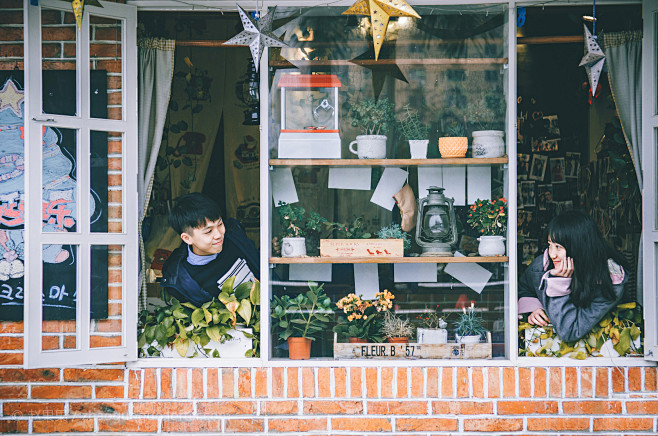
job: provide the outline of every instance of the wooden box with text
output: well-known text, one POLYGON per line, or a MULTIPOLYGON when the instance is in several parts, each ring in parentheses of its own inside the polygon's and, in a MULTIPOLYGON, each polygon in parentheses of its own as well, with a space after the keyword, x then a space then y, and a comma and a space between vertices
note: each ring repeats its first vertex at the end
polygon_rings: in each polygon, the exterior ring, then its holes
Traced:
POLYGON ((396 343, 334 343, 334 360, 349 359, 492 359, 492 343, 464 344, 460 343, 430 344, 408 343, 404 344, 396 343))
POLYGON ((404 257, 404 241, 401 239, 320 239, 320 253, 321 257, 370 257, 374 258, 389 257, 404 257))

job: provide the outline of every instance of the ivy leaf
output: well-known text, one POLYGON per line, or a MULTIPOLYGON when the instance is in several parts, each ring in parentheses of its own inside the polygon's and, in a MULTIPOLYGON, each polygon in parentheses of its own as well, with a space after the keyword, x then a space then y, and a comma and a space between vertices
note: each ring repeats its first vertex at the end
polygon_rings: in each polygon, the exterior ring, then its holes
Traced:
POLYGON ((181 160, 179 159, 175 159, 177 160, 174 160, 173 164, 174 168, 179 168, 181 165, 181 160))
MULTIPOLYGON (((618 342, 613 347, 617 352, 620 356, 624 356, 630 348, 631 344, 631 329, 627 328, 622 330, 619 336, 618 342)), ((614 344, 614 339, 613 342, 614 344)))
POLYGON ((252 312, 251 305, 248 299, 243 299, 237 311, 240 316, 244 319, 246 324, 250 324, 249 323, 251 319, 252 312))
POLYGON ((189 339, 181 340, 179 342, 178 338, 174 343, 175 347, 177 351, 181 357, 185 357, 187 353, 189 346, 189 339))
POLYGON ((252 287, 250 291, 250 297, 251 303, 255 306, 261 305, 260 304, 260 282, 256 280, 255 282, 254 280, 252 287))
POLYGON ((211 326, 206 329, 206 333, 210 339, 217 342, 221 342, 221 336, 219 326, 211 326))
POLYGON ((198 326, 200 322, 204 319, 204 313, 202 309, 196 309, 192 314, 191 320, 193 324, 193 325, 198 326))

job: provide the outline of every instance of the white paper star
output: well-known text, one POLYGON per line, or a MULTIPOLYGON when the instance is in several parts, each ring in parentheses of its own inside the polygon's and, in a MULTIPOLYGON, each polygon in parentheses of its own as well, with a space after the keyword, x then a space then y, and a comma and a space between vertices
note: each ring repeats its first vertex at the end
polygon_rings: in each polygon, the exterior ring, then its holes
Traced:
POLYGON ((585 33, 585 54, 580 63, 579 66, 584 66, 586 70, 590 83, 592 95, 595 95, 600 76, 602 72, 605 61, 605 55, 594 37, 589 30, 586 25, 584 25, 585 33))
POLYGON ((256 22, 238 5, 236 5, 241 18, 244 30, 221 45, 230 45, 249 46, 257 72, 259 68, 259 63, 264 47, 288 47, 288 45, 279 40, 271 31, 272 21, 276 7, 273 7, 266 15, 262 17, 256 22))
POLYGON ((9 79, 5 83, 2 89, 0 89, 0 111, 5 110, 8 106, 17 116, 22 118, 22 112, 20 108, 20 104, 24 101, 24 91, 18 90, 13 80, 9 79))

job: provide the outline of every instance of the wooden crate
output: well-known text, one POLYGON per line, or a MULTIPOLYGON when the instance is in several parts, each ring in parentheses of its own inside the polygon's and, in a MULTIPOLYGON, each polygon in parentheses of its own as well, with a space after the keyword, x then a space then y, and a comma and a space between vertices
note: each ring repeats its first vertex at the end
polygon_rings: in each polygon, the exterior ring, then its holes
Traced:
POLYGON ((492 358, 492 343, 465 344, 458 343, 436 344, 425 344, 411 343, 405 344, 383 343, 334 343, 334 360, 349 359, 488 359, 492 358))
POLYGON ((321 257, 370 257, 374 258, 391 257, 404 257, 404 241, 401 239, 320 239, 320 253, 321 257))

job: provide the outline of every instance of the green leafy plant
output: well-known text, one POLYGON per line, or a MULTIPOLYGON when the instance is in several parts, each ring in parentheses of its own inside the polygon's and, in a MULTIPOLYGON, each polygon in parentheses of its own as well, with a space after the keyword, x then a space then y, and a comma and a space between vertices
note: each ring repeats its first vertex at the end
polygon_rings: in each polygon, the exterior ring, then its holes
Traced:
POLYGON ((314 233, 319 234, 330 227, 326 219, 316 212, 310 212, 309 217, 306 219, 306 210, 300 206, 294 206, 280 201, 277 209, 280 219, 282 229, 280 237, 302 237, 314 233))
POLYGON ((412 112, 408 104, 403 107, 404 113, 398 124, 401 134, 408 140, 423 140, 428 139, 429 128, 423 124, 420 117, 416 111, 412 112))
POLYGON ((414 331, 414 327, 410 321, 402 318, 390 312, 385 312, 383 320, 381 332, 385 338, 404 337, 408 338, 412 336, 414 331))
POLYGON ((380 229, 377 234, 379 239, 403 239, 404 243, 404 248, 408 250, 411 246, 411 239, 408 233, 403 231, 399 224, 393 224, 390 226, 385 226, 380 229))
POLYGON ((358 127, 364 135, 386 135, 395 122, 395 118, 394 105, 386 98, 382 98, 378 100, 370 99, 363 100, 350 104, 349 116, 353 127, 358 127))
POLYGON ((272 303, 271 313, 274 329, 278 334, 280 340, 285 341, 290 337, 300 337, 314 340, 325 331, 330 320, 327 315, 333 312, 330 298, 323 294, 323 285, 319 286, 309 283, 309 291, 298 294, 295 298, 285 295, 281 297, 275 296, 272 303))
POLYGON ((382 326, 382 315, 392 308, 392 302, 395 296, 387 290, 376 293, 374 300, 364 300, 361 296, 351 293, 339 300, 336 305, 338 309, 344 312, 339 318, 338 324, 334 327, 333 331, 347 338, 351 337, 364 339, 370 342, 382 342, 383 339, 381 330, 382 326))
POLYGON ((371 233, 365 231, 364 226, 364 217, 355 217, 352 221, 346 224, 338 222, 329 223, 335 230, 335 237, 338 239, 367 239, 372 237, 371 233))
POLYGON ((456 333, 460 336, 475 336, 473 335, 481 336, 487 332, 487 331, 484 325, 484 321, 481 315, 476 311, 474 307, 464 308, 462 313, 459 314, 457 319, 454 324, 456 333))
POLYGON ((232 337, 229 332, 239 326, 251 328, 253 333, 239 332, 252 340, 253 348, 246 353, 246 357, 259 357, 260 309, 260 281, 246 282, 234 288, 235 277, 230 277, 224 284, 218 297, 198 307, 188 302, 180 303, 176 298, 168 298, 163 290, 166 305, 157 307, 152 313, 145 309, 140 312, 138 327, 138 347, 141 355, 160 356, 164 347, 175 347, 180 356, 186 356, 190 345, 196 348, 192 358, 202 354, 207 357, 221 357, 217 350, 212 350, 206 347, 211 340, 223 343, 232 337))
POLYGON ((492 92, 477 98, 473 98, 466 107, 466 116, 469 123, 472 123, 473 129, 477 131, 484 130, 498 130, 504 128, 505 113, 506 109, 505 95, 501 92, 496 93, 492 92))
POLYGON ((507 212, 507 201, 503 196, 500 199, 491 201, 477 199, 473 205, 471 205, 467 221, 473 229, 485 236, 503 235, 507 228, 508 213, 507 212))

